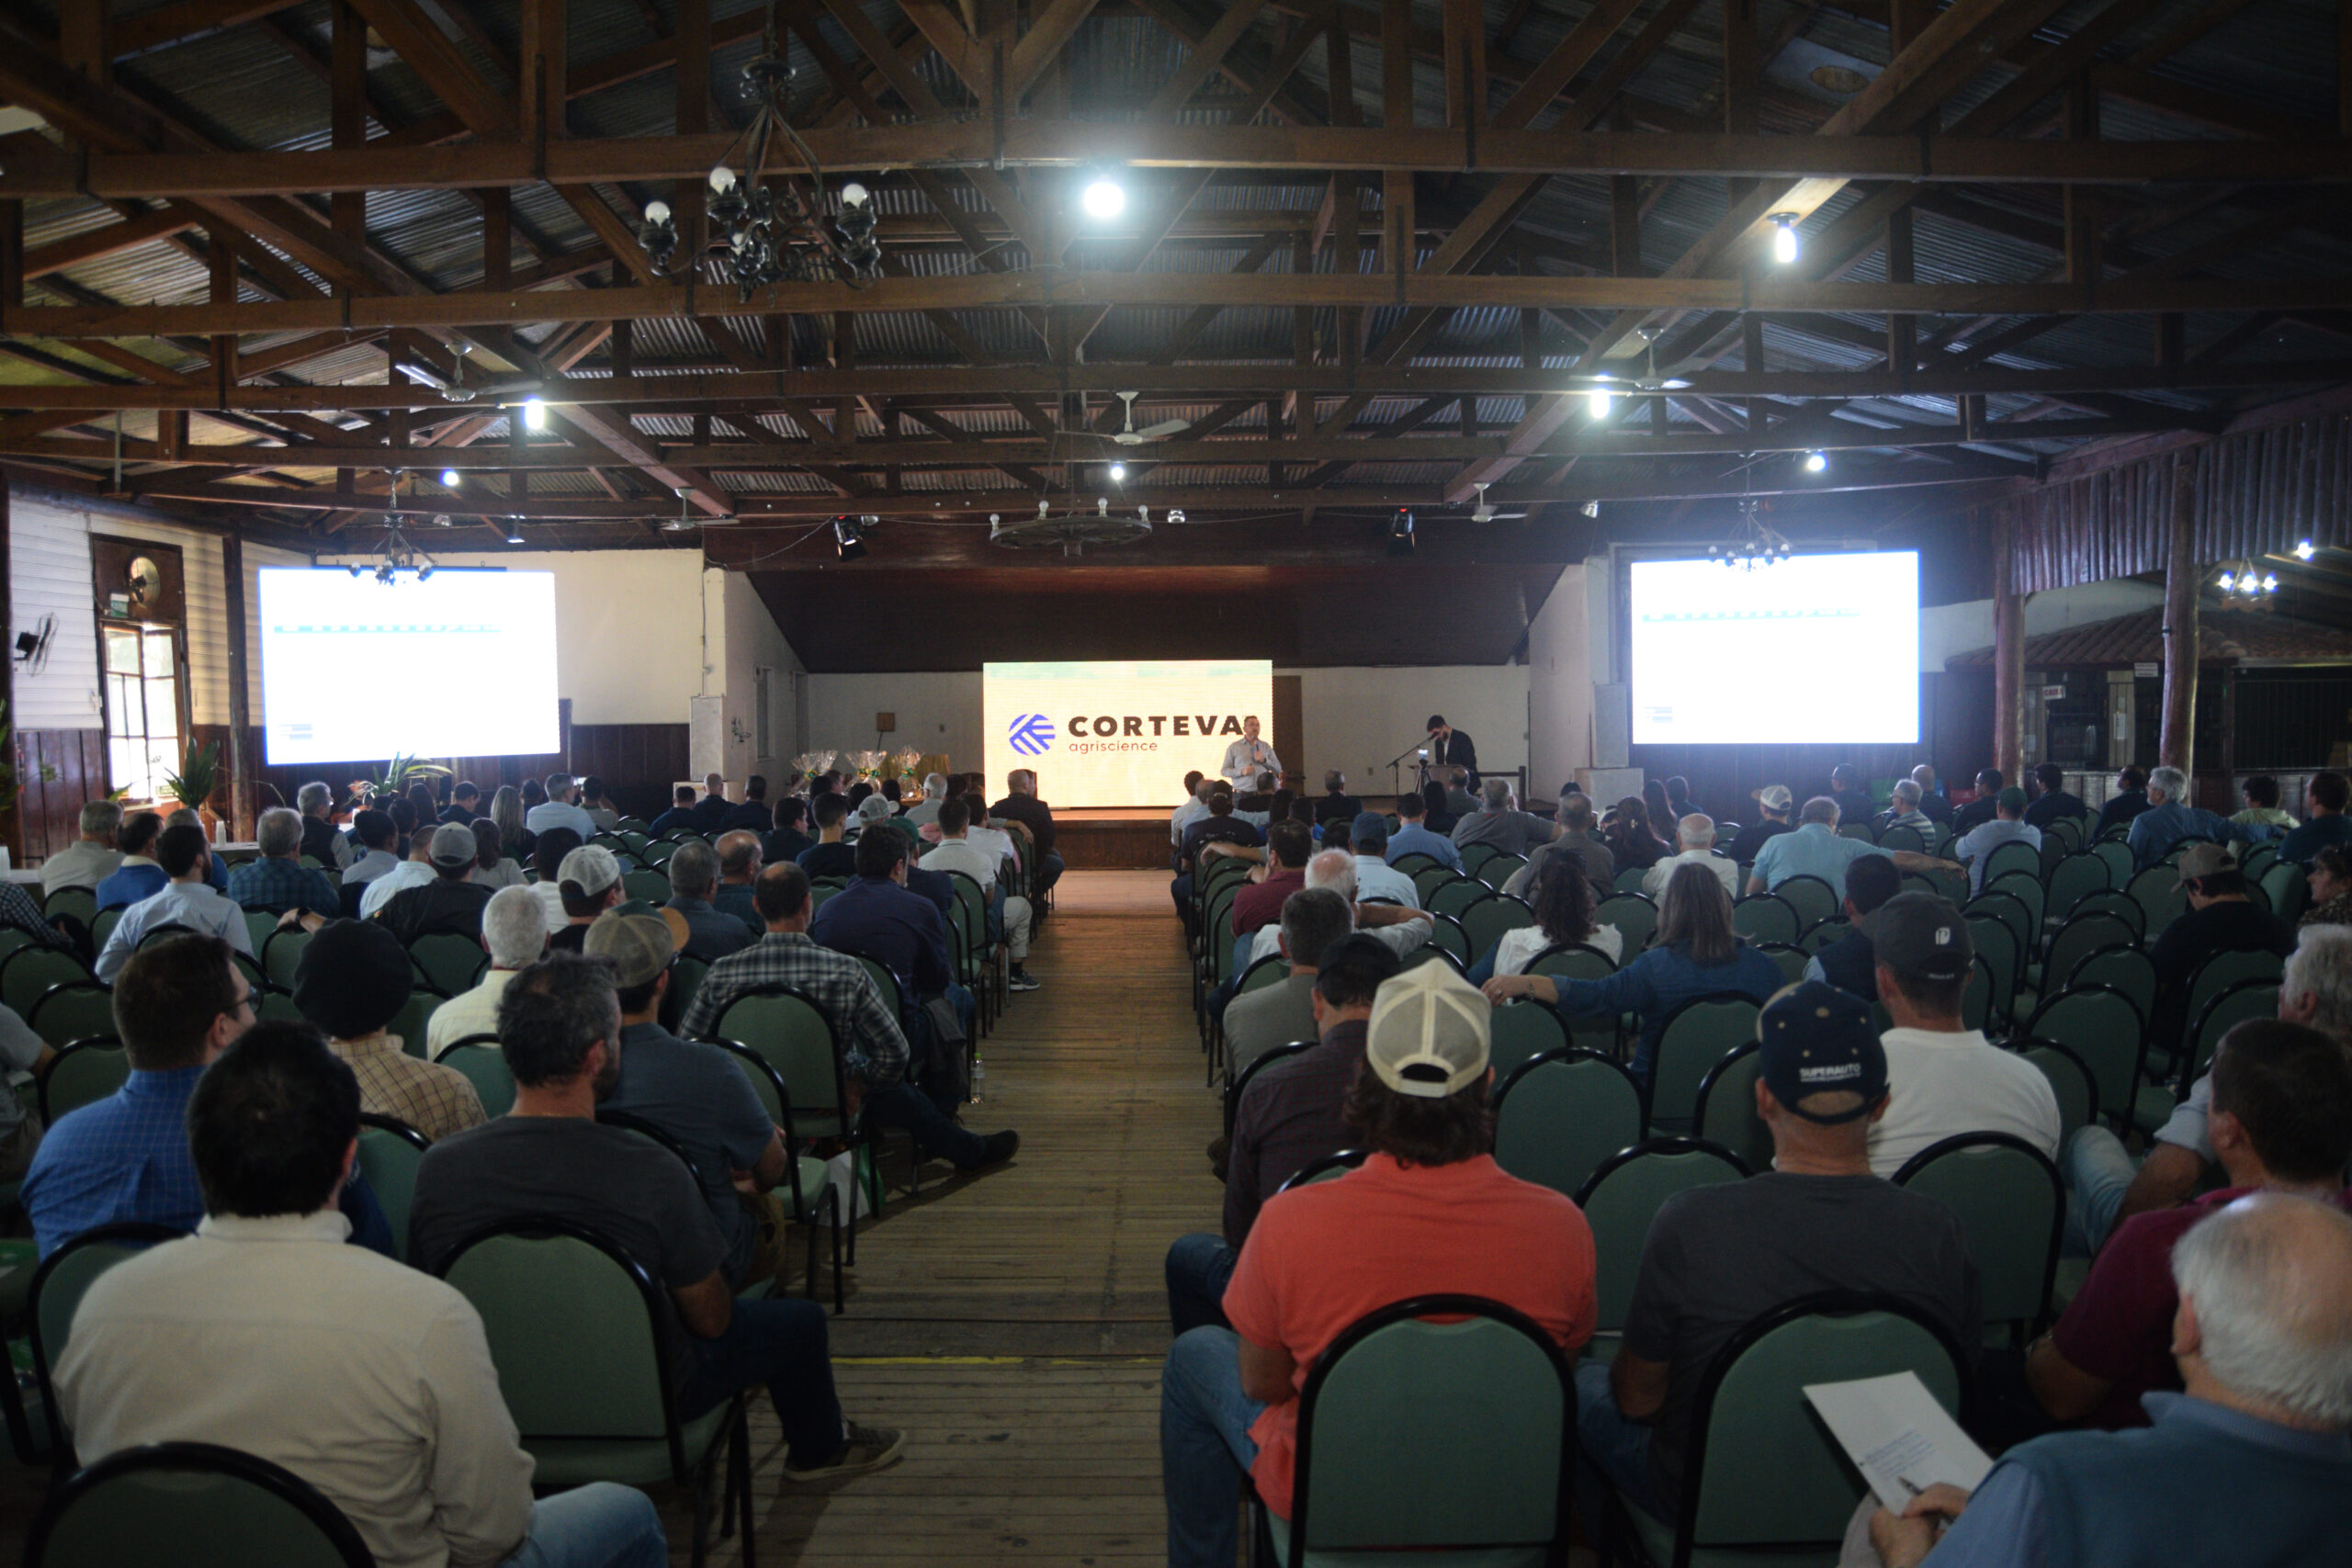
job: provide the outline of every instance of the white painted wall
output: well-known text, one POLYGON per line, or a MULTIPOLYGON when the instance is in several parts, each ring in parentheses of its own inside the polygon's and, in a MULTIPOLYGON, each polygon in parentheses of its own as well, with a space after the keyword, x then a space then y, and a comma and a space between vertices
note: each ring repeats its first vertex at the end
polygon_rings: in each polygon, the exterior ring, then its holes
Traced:
POLYGON ((1545 799, 1574 776, 1577 769, 1592 765, 1593 664, 1591 653, 1592 621, 1587 591, 1589 579, 1586 566, 1566 567, 1530 628, 1528 661, 1530 727, 1530 795, 1545 799))
POLYGON ((978 671, 869 674, 814 673, 804 678, 808 744, 813 750, 894 750, 910 746, 926 753, 945 752, 959 772, 980 765, 983 727, 981 675, 978 671), (894 713, 897 728, 890 735, 877 736, 873 724, 877 712, 894 713))
MULTIPOLYGON (((1300 677, 1302 702, 1301 755, 1283 759, 1309 789, 1319 790, 1323 772, 1335 767, 1346 773, 1351 794, 1387 793, 1392 782, 1388 761, 1408 746, 1420 746, 1425 718, 1438 713, 1474 739, 1482 772, 1513 771, 1527 763, 1529 669, 1523 665, 1405 668, 1372 667, 1278 669, 1275 673, 1300 677)), ((1400 783, 1410 777, 1401 766, 1394 776, 1400 783)))
POLYGON ((795 750, 796 716, 793 677, 801 667, 773 617, 743 573, 714 570, 704 572, 703 589, 714 631, 710 644, 719 656, 708 678, 708 692, 721 698, 723 766, 730 781, 756 773, 773 780, 782 775, 795 750), (761 746, 758 693, 763 679, 768 689, 769 711, 765 750, 761 746))

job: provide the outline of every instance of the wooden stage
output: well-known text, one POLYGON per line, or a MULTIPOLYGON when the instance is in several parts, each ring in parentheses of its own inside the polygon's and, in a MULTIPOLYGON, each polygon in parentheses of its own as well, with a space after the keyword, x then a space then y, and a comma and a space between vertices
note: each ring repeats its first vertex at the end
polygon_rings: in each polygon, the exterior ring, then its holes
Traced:
POLYGON ((1171 807, 1165 807, 1070 808, 1055 810, 1056 847, 1068 870, 1162 870, 1169 865, 1170 846, 1169 835, 1171 807))

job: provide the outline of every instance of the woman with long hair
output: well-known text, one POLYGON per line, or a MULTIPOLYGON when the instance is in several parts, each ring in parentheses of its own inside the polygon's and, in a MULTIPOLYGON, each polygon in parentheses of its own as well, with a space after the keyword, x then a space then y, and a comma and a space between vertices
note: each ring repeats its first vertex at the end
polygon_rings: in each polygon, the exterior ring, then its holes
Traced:
POLYGON ((1693 863, 1678 868, 1667 886, 1652 945, 1611 976, 1595 981, 1524 975, 1498 976, 1486 982, 1484 991, 1494 1003, 1526 996, 1555 1007, 1566 1020, 1631 1012, 1639 1014, 1643 1030, 1631 1068, 1646 1082, 1664 1023, 1678 1007, 1699 997, 1727 994, 1744 996, 1761 1004, 1782 987, 1780 965, 1738 937, 1732 925, 1732 900, 1713 873, 1693 863))
POLYGON ((1599 950, 1613 963, 1623 962, 1623 938, 1615 927, 1598 923, 1594 917, 1597 899, 1591 881, 1572 855, 1550 854, 1538 864, 1533 895, 1534 925, 1505 931, 1495 948, 1470 968, 1467 978, 1480 986, 1494 976, 1520 976, 1537 954, 1550 948, 1582 944, 1599 950))
POLYGON ((1604 837, 1619 873, 1631 869, 1647 869, 1670 852, 1654 830, 1648 810, 1641 797, 1630 795, 1620 799, 1604 827, 1604 837))
POLYGON ((492 818, 475 818, 470 825, 476 844, 476 865, 473 880, 477 885, 495 890, 505 886, 524 885, 528 881, 522 865, 505 855, 502 830, 492 818))
POLYGON ((514 785, 501 785, 493 794, 487 816, 498 829, 503 850, 512 854, 519 862, 528 862, 535 838, 525 826, 525 807, 520 792, 514 785))

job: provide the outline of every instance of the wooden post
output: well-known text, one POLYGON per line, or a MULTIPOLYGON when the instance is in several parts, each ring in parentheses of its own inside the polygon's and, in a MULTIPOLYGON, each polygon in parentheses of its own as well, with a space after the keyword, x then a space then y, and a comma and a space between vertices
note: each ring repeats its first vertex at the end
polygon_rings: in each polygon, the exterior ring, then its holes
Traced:
POLYGON ((2199 653, 2199 574, 2194 547, 2196 467, 2193 452, 2177 455, 2173 475, 2163 633, 2164 665, 2158 762, 2193 775, 2193 729, 2199 653))
POLYGON ((2016 591, 2013 525, 2006 512, 1996 515, 1994 548, 1994 766, 1999 770, 2006 784, 2018 784, 2023 773, 2023 679, 2024 662, 2023 597, 2016 591))
POLYGON ((242 539, 232 525, 221 537, 222 562, 228 651, 229 730, 227 751, 232 836, 242 842, 254 839, 258 810, 257 789, 252 772, 248 671, 248 631, 242 539))
MULTIPOLYGON (((20 718, 14 702, 14 637, 16 628, 11 583, 10 537, 12 529, 10 513, 11 496, 8 485, 0 480, 0 718, 5 720, 9 739, 5 761, 11 770, 18 803, 25 786, 25 748, 20 718)), ((20 804, 13 804, 0 813, 0 845, 4 843, 12 865, 21 865, 24 847, 20 804)))

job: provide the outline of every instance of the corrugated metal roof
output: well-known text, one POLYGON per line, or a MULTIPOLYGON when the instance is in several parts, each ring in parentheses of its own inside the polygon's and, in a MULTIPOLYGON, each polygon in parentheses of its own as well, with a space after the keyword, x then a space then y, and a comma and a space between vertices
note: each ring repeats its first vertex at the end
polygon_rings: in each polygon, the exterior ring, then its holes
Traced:
MULTIPOLYGON (((2352 662, 2352 630, 2287 618, 2273 614, 2201 606, 2197 618, 2199 662, 2203 665, 2226 665, 2256 660, 2311 662, 2352 662)), ((2124 667, 2142 662, 2159 662, 2164 659, 2163 608, 2159 606, 2109 620, 2026 638, 2025 661, 2030 669, 2124 667)), ((1985 648, 1953 655, 1945 661, 1948 669, 1990 667, 1995 650, 1985 648)))

